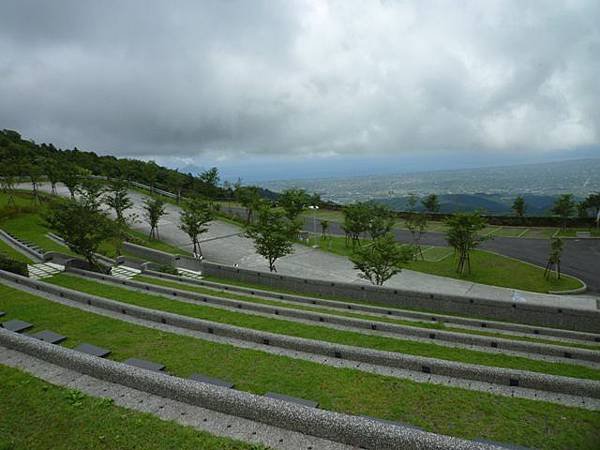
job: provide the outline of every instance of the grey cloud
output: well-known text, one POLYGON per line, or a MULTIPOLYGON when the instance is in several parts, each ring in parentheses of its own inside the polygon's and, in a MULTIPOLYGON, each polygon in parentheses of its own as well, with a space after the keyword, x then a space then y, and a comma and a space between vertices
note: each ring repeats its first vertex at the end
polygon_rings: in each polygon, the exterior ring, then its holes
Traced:
POLYGON ((0 127, 17 129, 35 140, 123 155, 214 159, 249 154, 348 154, 393 153, 451 149, 496 152, 519 150, 538 152, 600 143, 600 88, 597 82, 600 71, 600 4, 595 1, 518 1, 490 2, 416 1, 411 2, 307 1, 67 1, 39 2, 3 1, 0 22, 0 127))

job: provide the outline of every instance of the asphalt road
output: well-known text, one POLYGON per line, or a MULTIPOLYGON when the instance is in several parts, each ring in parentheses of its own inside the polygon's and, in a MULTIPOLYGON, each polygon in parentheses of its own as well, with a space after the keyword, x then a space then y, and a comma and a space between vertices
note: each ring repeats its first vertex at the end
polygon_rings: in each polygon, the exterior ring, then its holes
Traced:
MULTIPOLYGON (((588 286, 588 291, 596 293, 600 292, 600 239, 564 239, 565 245, 561 267, 562 272, 576 277, 584 281, 588 286)), ((496 237, 483 243, 480 248, 545 267, 549 252, 549 241, 545 239, 496 237)), ((422 241, 425 245, 432 245, 443 246, 447 245, 444 234, 431 232, 424 235, 422 241)), ((398 242, 411 242, 412 238, 407 230, 393 229, 398 242)), ((330 222, 329 233, 336 235, 345 235, 338 222, 330 222)), ((311 232, 315 232, 315 224, 313 218, 307 217, 304 224, 304 229, 311 232)), ((240 208, 228 208, 233 212, 244 214, 244 210, 240 208)), ((317 233, 320 229, 318 221, 316 227, 317 233)))
MULTIPOLYGON (((572 275, 584 281, 588 286, 589 291, 600 292, 600 239, 565 239, 565 249, 563 255, 561 267, 562 272, 572 275)), ((546 265, 549 252, 549 242, 545 239, 496 237, 483 243, 480 248, 542 266, 546 265)), ((425 244, 442 246, 447 245, 444 234, 438 233, 426 233, 421 241, 425 244)), ((410 231, 395 229, 394 232, 398 241, 403 242, 412 242, 410 231)), ((338 223, 331 222, 330 227, 331 233, 340 235, 344 234, 338 223)), ((307 219, 305 223, 305 230, 314 231, 313 219, 307 219)))

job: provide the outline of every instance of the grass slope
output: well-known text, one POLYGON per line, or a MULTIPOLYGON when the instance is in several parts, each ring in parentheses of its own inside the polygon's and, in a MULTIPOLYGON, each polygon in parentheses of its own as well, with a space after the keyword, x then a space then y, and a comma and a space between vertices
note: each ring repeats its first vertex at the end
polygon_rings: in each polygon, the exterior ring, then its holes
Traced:
MULTIPOLYGON (((41 198, 45 201, 40 205, 34 204, 30 193, 20 191, 16 193, 15 199, 20 210, 13 211, 8 208, 7 203, 8 199, 5 193, 0 193, 0 227, 12 234, 36 244, 46 251, 54 251, 71 255, 75 255, 68 247, 52 240, 46 235, 50 230, 46 225, 43 219, 43 215, 47 207, 47 200, 53 197, 47 194, 41 194, 41 198)), ((144 233, 133 230, 128 230, 130 237, 135 243, 166 252, 188 255, 191 253, 159 240, 150 240, 144 233)), ((112 258, 117 256, 115 239, 108 239, 99 246, 99 253, 112 258)))
MULTIPOLYGON (((471 439, 482 438, 542 449, 597 449, 599 442, 600 413, 535 401, 497 396, 490 394, 408 381, 347 369, 335 368, 314 363, 162 332, 108 318, 51 302, 24 292, 0 285, 0 308, 8 313, 7 319, 17 318, 35 323, 35 330, 50 329, 68 336, 65 346, 73 347, 82 342, 88 342, 114 350, 111 358, 121 361, 132 356, 163 362, 170 373, 185 377, 194 372, 231 380, 238 389, 259 394, 274 391, 318 401, 323 408, 351 414, 362 414, 418 425, 430 431, 471 439)), ((18 397, 18 402, 8 411, 25 416, 18 429, 29 426, 28 417, 42 418, 30 406, 32 400, 18 397)), ((44 431, 56 441, 57 437, 52 430, 47 430, 49 421, 44 421, 44 431)), ((147 434, 160 443, 160 433, 153 432, 147 434)), ((114 430, 125 430, 130 422, 124 421, 123 428, 116 424, 114 430)), ((126 445, 137 435, 131 432, 126 445)))
POLYGON ((52 448, 71 449, 119 449, 128 448, 151 449, 259 449, 264 447, 248 444, 226 438, 217 437, 170 421, 164 421, 150 414, 138 412, 114 405, 111 399, 96 398, 84 395, 78 391, 53 385, 16 369, 0 365, 0 378, 3 384, 0 393, 0 449, 48 449, 52 448))
POLYGON ((2 240, 0 240, 0 253, 1 253, 13 259, 30 265, 33 261, 22 253, 16 250, 2 240))
POLYGON ((600 371, 585 367, 561 363, 553 363, 514 356, 448 347, 432 344, 333 329, 325 326, 313 325, 226 310, 201 304, 190 304, 162 297, 81 278, 63 273, 46 280, 53 284, 139 306, 251 329, 270 332, 278 334, 318 340, 340 344, 435 358, 454 361, 498 367, 512 368, 565 376, 600 380, 600 371))

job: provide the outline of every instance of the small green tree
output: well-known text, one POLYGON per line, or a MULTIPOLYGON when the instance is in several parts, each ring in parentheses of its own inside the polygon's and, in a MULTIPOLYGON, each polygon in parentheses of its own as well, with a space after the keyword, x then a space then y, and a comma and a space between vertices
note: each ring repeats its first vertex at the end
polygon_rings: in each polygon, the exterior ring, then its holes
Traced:
POLYGON ((561 275, 560 268, 562 254, 564 247, 563 241, 559 237, 555 237, 550 239, 550 251, 548 260, 545 268, 544 275, 545 279, 549 279, 552 272, 554 268, 556 274, 556 278, 560 279, 561 275))
POLYGON ((79 200, 57 200, 51 204, 45 217, 47 225, 65 240, 68 247, 74 252, 84 257, 93 268, 100 268, 96 258, 96 254, 101 243, 113 235, 114 229, 113 224, 104 212, 98 209, 94 204, 79 200))
POLYGON ((143 205, 144 212, 144 216, 150 226, 149 239, 159 239, 158 223, 161 217, 166 214, 165 205, 163 201, 157 197, 151 197, 145 199, 143 205))
POLYGON ((17 181, 15 174, 14 167, 9 166, 5 166, 0 169, 2 171, 0 179, 2 192, 7 196, 7 205, 9 206, 16 207, 15 194, 15 188, 17 181))
POLYGON ((523 196, 519 195, 515 199, 512 206, 512 209, 516 215, 518 217, 522 220, 523 220, 527 207, 526 203, 523 196))
POLYGON ((561 218, 561 227, 564 231, 567 226, 568 217, 572 216, 575 209, 576 203, 572 194, 563 194, 556 200, 552 208, 551 212, 561 218))
POLYGON ((280 258, 293 252, 293 241, 296 237, 300 229, 301 225, 298 220, 290 220, 284 212, 266 207, 259 209, 257 220, 246 227, 246 236, 254 240, 256 252, 268 260, 269 268, 270 272, 277 272, 275 262, 280 258))
POLYGON ((440 203, 437 195, 433 193, 424 198, 421 203, 427 212, 434 213, 439 212, 440 208, 440 203))
POLYGON ((104 186, 102 182, 98 180, 89 178, 82 178, 77 188, 77 191, 80 195, 81 200, 86 203, 95 208, 98 209, 102 203, 105 190, 104 186))
POLYGON ((166 178, 166 183, 168 186, 168 190, 172 190, 176 197, 176 201, 178 205, 181 200, 183 188, 184 188, 186 181, 185 175, 179 173, 177 169, 173 171, 169 171, 169 172, 166 178))
POLYGON ((587 208, 593 208, 594 212, 594 217, 597 217, 600 211, 600 192, 598 193, 594 193, 590 194, 586 197, 585 201, 587 208))
POLYGON ((61 173, 61 169, 59 165, 55 159, 49 159, 44 162, 44 165, 47 177, 51 185, 51 192, 54 196, 57 193, 56 188, 56 184, 60 181, 61 173))
POLYGON ((283 208, 288 219, 292 221, 296 220, 302 211, 309 205, 311 198, 307 192, 303 189, 292 188, 284 191, 281 194, 278 201, 279 205, 283 208))
POLYGON ((395 241, 393 234, 389 233, 378 237, 370 244, 360 247, 354 251, 350 259, 353 263, 355 268, 363 273, 361 275, 375 285, 381 286, 390 278, 401 271, 403 266, 413 258, 411 249, 399 246, 395 241))
POLYGON ((369 229, 369 223, 371 219, 370 214, 370 209, 366 202, 358 202, 353 204, 347 205, 343 208, 344 220, 342 227, 346 234, 346 245, 348 246, 350 240, 353 248, 360 244, 360 238, 361 234, 367 232, 369 229))
POLYGON ((330 225, 328 220, 323 219, 323 220, 320 221, 321 231, 321 238, 323 239, 327 238, 328 234, 329 227, 330 225))
POLYGON ((193 252, 195 256, 202 256, 202 253, 199 241, 199 236, 208 231, 207 224, 215 218, 214 206, 209 202, 198 197, 196 197, 184 203, 180 216, 180 223, 179 228, 189 236, 193 245, 193 252))
POLYGON ((62 168, 59 175, 59 180, 66 186, 70 193, 71 199, 75 199, 75 194, 82 178, 83 170, 77 166, 69 163, 65 163, 62 168))
POLYGON ((408 211, 416 211, 416 206, 418 202, 418 198, 414 193, 410 193, 407 199, 407 205, 408 211))
POLYGON ((471 273, 470 254, 480 243, 487 239, 478 233, 485 228, 485 224, 484 220, 478 212, 474 213, 457 213, 447 219, 446 224, 448 229, 446 238, 449 245, 453 247, 458 257, 457 267, 456 271, 460 274, 471 273))
POLYGON ((142 174, 144 178, 150 187, 150 193, 154 193, 155 186, 158 175, 160 168, 156 163, 156 162, 151 160, 145 163, 142 170, 142 174))
POLYGON ((220 181, 220 177, 218 169, 219 168, 213 167, 199 174, 199 179, 203 186, 204 192, 207 197, 212 199, 215 198, 218 192, 218 186, 220 181))
POLYGON ((121 255, 122 251, 122 244, 126 237, 128 226, 128 222, 133 222, 138 218, 133 214, 126 217, 125 211, 132 207, 133 203, 129 197, 127 182, 121 179, 117 179, 111 183, 108 191, 104 198, 104 202, 114 211, 116 217, 115 224, 115 232, 117 240, 116 251, 117 255, 121 255))
POLYGON ((584 200, 576 203, 577 215, 580 218, 587 218, 589 217, 588 212, 588 206, 587 202, 584 200))
POLYGON ((252 219, 254 211, 260 208, 261 204, 263 203, 263 199, 261 198, 259 188, 255 186, 241 186, 240 184, 236 184, 235 189, 235 197, 242 207, 246 208, 246 224, 250 223, 252 219))
POLYGON ((37 163, 30 163, 25 166, 25 169, 32 185, 32 200, 35 204, 40 202, 39 187, 41 184, 42 171, 40 167, 37 163))
POLYGON ((405 224, 407 228, 411 234, 412 238, 413 252, 415 259, 420 256, 422 260, 424 259, 422 251, 422 246, 421 242, 424 234, 425 234, 427 226, 427 217, 423 214, 419 213, 415 211, 410 211, 405 219, 405 224))
POLYGON ((394 224, 394 218, 393 213, 387 206, 373 203, 366 203, 366 214, 368 218, 367 225, 367 231, 372 239, 374 240, 385 235, 390 232, 394 224))

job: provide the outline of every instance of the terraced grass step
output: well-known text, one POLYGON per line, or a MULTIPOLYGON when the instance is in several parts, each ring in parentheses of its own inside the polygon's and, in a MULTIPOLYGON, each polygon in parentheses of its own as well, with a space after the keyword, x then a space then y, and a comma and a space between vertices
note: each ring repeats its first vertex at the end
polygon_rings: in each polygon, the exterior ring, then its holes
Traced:
MULTIPOLYGON (((491 330, 498 332, 520 332, 533 337, 556 337, 566 339, 578 340, 589 343, 600 343, 600 335, 591 333, 528 325, 512 322, 506 322, 474 317, 467 317, 454 314, 442 314, 398 307, 387 305, 378 305, 377 303, 340 297, 322 296, 310 296, 290 290, 275 288, 263 285, 205 275, 203 279, 192 282, 198 285, 242 293, 247 295, 286 300, 307 304, 328 306, 343 309, 351 309, 356 311, 377 313, 387 316, 436 323, 450 324, 457 326, 491 330)), ((173 280, 172 275, 159 272, 147 271, 143 274, 173 280)), ((177 281, 189 281, 180 279, 177 281)))
POLYGON ((317 325, 312 325, 279 319, 270 318, 222 309, 201 304, 193 304, 174 301, 163 297, 103 283, 68 274, 63 273, 46 280, 52 284, 124 303, 185 316, 249 329, 302 338, 363 348, 434 358, 442 360, 530 371, 577 378, 600 380, 600 370, 564 363, 539 361, 523 357, 446 347, 433 344, 403 340, 395 338, 367 335, 355 332, 332 329, 317 325))
POLYGON ((120 361, 134 357, 164 362, 170 372, 186 378, 196 371, 212 377, 231 380, 238 389, 262 395, 271 390, 290 396, 314 400, 323 408, 349 414, 364 415, 416 425, 429 431, 471 439, 480 438, 543 449, 595 449, 597 442, 597 430, 600 426, 600 412, 567 407, 543 402, 496 396, 484 393, 428 384, 424 384, 347 369, 334 368, 316 363, 244 349, 154 330, 61 305, 25 292, 0 285, 0 308, 11 316, 32 322, 40 329, 50 328, 70 337, 63 345, 72 348, 84 342, 112 349, 111 359, 120 361))
POLYGON ((213 287, 206 287, 190 280, 175 281, 145 273, 133 277, 134 280, 159 286, 167 287, 234 300, 296 310, 327 314, 340 317, 345 317, 382 323, 386 323, 430 330, 438 330, 471 335, 482 336, 543 344, 557 345, 572 348, 578 348, 590 350, 600 350, 600 344, 585 344, 575 340, 545 339, 539 339, 512 333, 487 332, 463 327, 452 327, 438 321, 434 322, 428 322, 416 320, 404 320, 393 316, 364 312, 351 312, 337 308, 315 305, 310 306, 306 303, 274 299, 260 296, 244 295, 213 287))
POLYGON ((455 332, 423 330, 417 327, 379 322, 359 317, 340 317, 336 315, 325 314, 321 311, 309 311, 279 306, 275 307, 252 301, 244 302, 213 295, 199 294, 188 289, 184 290, 147 283, 137 280, 126 280, 101 274, 72 269, 72 273, 96 280, 112 283, 114 285, 145 290, 151 293, 184 302, 196 304, 200 302, 235 311, 242 309, 252 314, 257 314, 297 321, 317 323, 333 328, 341 328, 368 334, 376 334, 410 340, 425 341, 435 341, 442 345, 477 349, 489 352, 503 351, 538 359, 542 358, 560 361, 564 358, 571 359, 578 364, 600 363, 600 352, 581 349, 569 348, 552 345, 493 338, 455 332))

